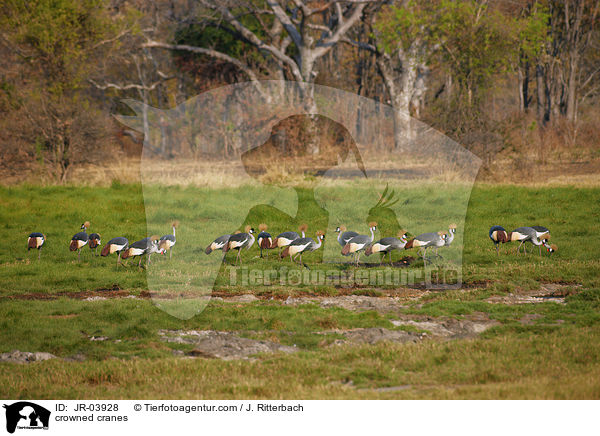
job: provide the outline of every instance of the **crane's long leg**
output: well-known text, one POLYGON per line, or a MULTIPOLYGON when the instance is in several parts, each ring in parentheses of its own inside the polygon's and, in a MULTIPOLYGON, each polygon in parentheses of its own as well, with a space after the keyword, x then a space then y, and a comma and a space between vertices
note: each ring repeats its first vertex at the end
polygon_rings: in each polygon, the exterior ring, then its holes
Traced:
POLYGON ((139 256, 138 267, 138 268, 142 268, 141 267, 142 256, 139 256))
POLYGON ((78 262, 80 262, 80 249, 76 250, 78 251, 78 262))
POLYGON ((497 255, 499 258, 499 244, 496 244, 496 249, 497 255))
POLYGON ((169 249, 169 259, 173 258, 172 257, 172 249, 173 248, 169 249))
POLYGON ((116 266, 118 267, 120 263, 120 252, 118 252, 117 261, 117 262, 116 266))
POLYGON ((225 263, 227 252, 223 252, 222 263, 225 263))
POLYGON ((517 249, 517 253, 519 254, 520 252, 521 245, 522 247, 525 241, 521 241, 521 242, 517 249))
POLYGON ((41 258, 41 247, 38 251, 38 260, 42 259, 41 258))

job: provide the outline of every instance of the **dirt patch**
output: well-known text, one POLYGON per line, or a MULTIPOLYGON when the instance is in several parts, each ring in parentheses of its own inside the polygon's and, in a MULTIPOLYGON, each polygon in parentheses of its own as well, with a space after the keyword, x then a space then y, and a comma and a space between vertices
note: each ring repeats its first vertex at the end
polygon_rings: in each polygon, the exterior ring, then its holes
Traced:
POLYGON ((337 307, 358 312, 373 310, 384 313, 389 312, 396 312, 408 306, 401 304, 400 298, 396 297, 374 297, 350 295, 352 296, 326 297, 297 297, 299 298, 288 297, 282 304, 287 305, 296 306, 304 304, 317 304, 323 308, 328 308, 337 307))
POLYGON ((554 302, 560 304, 565 304, 565 297, 578 292, 578 288, 582 286, 581 284, 547 283, 540 285, 540 289, 531 291, 526 291, 520 290, 504 296, 493 296, 487 299, 486 302, 497 304, 510 304, 508 305, 537 303, 550 302, 554 302))
POLYGON ((0 362, 20 363, 21 364, 29 363, 57 358, 58 357, 50 353, 44 352, 25 352, 17 350, 13 350, 13 351, 5 353, 0 354, 0 362))
MULTIPOLYGON (((372 289, 372 287, 350 286, 341 286, 336 288, 337 295, 331 298, 347 296, 373 296, 374 294, 380 296, 394 297, 417 300, 431 291, 419 288, 372 289)), ((289 298, 305 298, 314 300, 327 297, 315 295, 311 290, 294 290, 288 293, 279 293, 268 291, 244 291, 247 293, 233 293, 229 290, 216 290, 212 292, 212 298, 228 301, 247 298, 248 295, 252 295, 258 300, 275 300, 284 301, 289 298)))
POLYGON ((91 301, 118 298, 135 298, 150 299, 152 295, 147 291, 143 291, 138 295, 131 294, 129 291, 122 290, 115 285, 117 288, 91 290, 75 292, 38 293, 27 293, 4 296, 0 297, 0 300, 4 299, 17 300, 55 300, 63 297, 91 301))
POLYGON ((333 342, 331 345, 344 345, 348 343, 361 344, 376 344, 380 342, 409 343, 414 343, 423 339, 424 337, 422 333, 410 332, 399 330, 391 330, 383 328, 356 328, 358 329, 344 330, 331 330, 319 333, 325 334, 330 333, 337 333, 343 335, 346 339, 339 339, 333 342))
POLYGON ((255 340, 241 337, 232 332, 209 331, 182 331, 160 330, 158 333, 162 340, 173 343, 189 344, 194 346, 193 350, 186 355, 190 357, 215 358, 226 360, 241 359, 247 359, 256 354, 261 353, 272 353, 279 352, 288 353, 297 351, 296 347, 285 346, 271 341, 255 340))
POLYGON ((395 325, 400 326, 412 326, 418 329, 427 331, 430 337, 448 339, 465 339, 474 338, 486 330, 492 327, 501 324, 497 321, 489 319, 487 314, 480 312, 475 312, 462 319, 458 319, 442 317, 438 318, 435 317, 404 315, 399 319, 390 321, 395 325))

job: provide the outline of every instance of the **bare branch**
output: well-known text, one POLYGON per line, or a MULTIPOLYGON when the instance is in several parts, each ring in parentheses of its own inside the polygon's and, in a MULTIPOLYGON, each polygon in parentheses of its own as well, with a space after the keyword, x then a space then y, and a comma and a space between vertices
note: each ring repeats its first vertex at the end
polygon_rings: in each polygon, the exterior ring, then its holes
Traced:
POLYGON ((204 0, 200 1, 207 7, 218 11, 227 22, 231 25, 248 41, 259 49, 263 49, 269 52, 280 61, 287 65, 291 69, 292 73, 297 80, 302 81, 303 79, 302 75, 295 61, 277 48, 271 44, 268 44, 261 40, 258 36, 243 25, 227 8, 222 6, 219 4, 211 4, 204 0))
POLYGON ((152 91, 165 80, 162 80, 155 82, 149 86, 145 85, 134 84, 120 85, 112 83, 107 83, 103 85, 98 84, 98 83, 91 79, 88 79, 88 82, 98 89, 102 90, 111 89, 121 90, 121 91, 133 89, 140 90, 152 91))
POLYGON ((318 44, 315 50, 315 57, 320 57, 327 53, 349 30, 361 17, 366 3, 361 3, 355 7, 350 17, 344 19, 335 31, 332 36, 326 38, 318 44))

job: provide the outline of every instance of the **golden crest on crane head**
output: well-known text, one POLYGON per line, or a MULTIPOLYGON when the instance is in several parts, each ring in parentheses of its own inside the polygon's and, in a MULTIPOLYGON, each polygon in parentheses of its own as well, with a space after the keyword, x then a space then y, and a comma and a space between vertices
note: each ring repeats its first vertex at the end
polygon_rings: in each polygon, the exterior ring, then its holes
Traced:
POLYGON ((249 233, 252 228, 250 225, 246 225, 245 228, 245 232, 248 233, 249 233))
POLYGON ((339 227, 339 228, 341 232, 345 232, 347 230, 346 226, 342 225, 340 226, 339 227))
POLYGON ((450 224, 449 227, 449 229, 452 229, 456 230, 457 226, 457 225, 453 223, 454 224, 450 224))
POLYGON ((326 234, 322 231, 320 230, 316 232, 317 237, 324 237, 325 235, 326 234))
POLYGON ((402 229, 398 231, 397 236, 398 238, 407 237, 407 231, 403 229, 402 229))
POLYGON ((368 223, 369 228, 374 227, 378 226, 377 225, 377 222, 373 221, 368 223))
POLYGON ((174 220, 172 223, 172 227, 178 228, 177 227, 179 226, 179 222, 178 220, 174 220))
POLYGON ((265 231, 269 228, 268 227, 266 224, 262 223, 261 223, 258 227, 261 232, 264 231, 265 231))
POLYGON ((87 228, 91 227, 90 226, 90 222, 89 221, 85 221, 83 225, 87 228))
POLYGON ((306 224, 301 224, 298 229, 301 232, 306 232, 307 228, 308 230, 308 225, 306 224))
POLYGON ((157 235, 153 235, 149 238, 153 241, 156 241, 160 239, 161 238, 157 235))

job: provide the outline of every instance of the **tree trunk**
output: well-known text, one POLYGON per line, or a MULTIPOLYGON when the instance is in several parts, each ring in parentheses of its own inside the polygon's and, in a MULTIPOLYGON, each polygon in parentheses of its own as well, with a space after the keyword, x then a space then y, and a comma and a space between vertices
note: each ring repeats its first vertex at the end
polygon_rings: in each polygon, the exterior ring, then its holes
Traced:
POLYGON ((576 118, 576 102, 577 80, 578 55, 575 50, 572 50, 569 57, 569 75, 567 87, 566 108, 566 117, 569 122, 574 122, 576 118))
POLYGON ((546 122, 544 114, 545 114, 545 96, 544 75, 543 66, 537 63, 536 68, 536 111, 538 122, 540 126, 544 126, 546 122))

